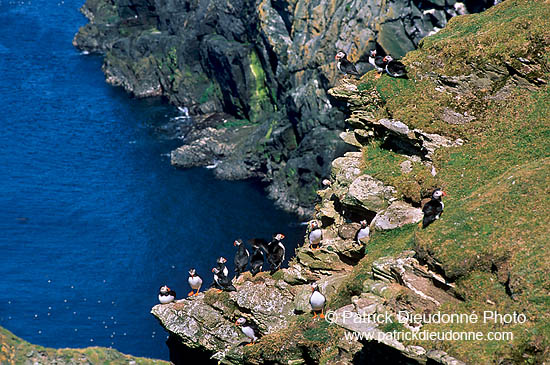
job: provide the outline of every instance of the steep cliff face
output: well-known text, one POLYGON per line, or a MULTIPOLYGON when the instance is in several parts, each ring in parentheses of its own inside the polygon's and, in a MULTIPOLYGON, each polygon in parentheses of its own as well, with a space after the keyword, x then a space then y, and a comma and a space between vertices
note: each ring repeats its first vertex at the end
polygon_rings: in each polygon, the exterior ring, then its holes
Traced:
MULTIPOLYGON (((165 95, 173 104, 189 107, 193 113, 206 114, 223 112, 230 115, 216 117, 218 129, 240 129, 243 124, 249 125, 246 133, 230 131, 206 131, 187 138, 187 143, 194 147, 181 149, 172 155, 172 162, 182 167, 208 164, 215 160, 222 160, 217 175, 224 178, 260 177, 270 183, 269 192, 282 206, 306 214, 312 206, 319 181, 328 176, 332 160, 346 151, 347 147, 338 137, 338 131, 344 128, 342 112, 333 107, 334 101, 326 92, 337 78, 333 60, 337 49, 345 49, 362 70, 368 70, 368 51, 378 46, 397 56, 415 48, 423 37, 443 27, 452 16, 467 11, 468 5, 451 0, 414 1, 410 0, 389 1, 365 0, 351 2, 320 0, 312 1, 260 0, 88 0, 81 10, 91 21, 75 35, 74 44, 82 50, 106 54, 103 69, 109 83, 121 86, 138 97, 165 95), (231 148, 217 149, 213 146, 219 141, 228 141, 231 148)), ((493 4, 491 0, 478 2, 470 8, 478 11, 493 4)))
POLYGON ((446 29, 422 41, 418 50, 408 53, 404 60, 410 79, 376 78, 369 72, 358 81, 341 81, 329 93, 347 107, 349 130, 339 136, 356 150, 332 161, 331 177, 323 190, 317 191, 322 201, 316 205, 314 218, 321 223, 323 234, 322 249, 314 251, 306 245, 299 247, 289 267, 271 276, 264 272, 254 279, 248 274, 235 283, 238 292, 219 294, 211 291, 175 304, 154 306, 152 312, 183 348, 198 348, 223 363, 334 364, 363 363, 476 364, 542 364, 550 360, 549 289, 550 247, 547 243, 549 206, 550 128, 550 28, 546 25, 550 14, 549 1, 508 0, 483 13, 452 19, 446 29), (408 322, 374 323, 363 320, 367 315, 387 314, 393 319, 401 311, 426 315, 436 312, 484 316, 484 312, 525 316, 525 321, 493 320, 457 321, 450 323, 408 322), (400 341, 385 335, 394 331, 406 333, 438 332, 508 333, 499 340, 434 341, 418 339, 400 341), (424 230, 417 223, 423 218, 419 207, 435 187, 443 187, 448 194, 442 217, 424 230), (334 311, 331 323, 313 320, 308 303, 310 282, 316 282, 328 298, 327 309, 334 311), (265 336, 255 345, 244 347, 245 337, 231 322, 242 315, 257 323, 265 336), (368 219, 372 232, 368 243, 358 244, 353 240, 360 219, 368 219), (371 334, 376 340, 360 340, 344 336, 355 331, 371 334))

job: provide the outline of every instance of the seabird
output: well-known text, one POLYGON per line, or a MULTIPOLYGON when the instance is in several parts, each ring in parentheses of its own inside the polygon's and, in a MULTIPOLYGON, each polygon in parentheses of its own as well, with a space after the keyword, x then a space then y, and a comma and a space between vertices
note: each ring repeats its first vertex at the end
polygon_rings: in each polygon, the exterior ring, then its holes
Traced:
POLYGON ((309 239, 310 247, 312 250, 319 249, 320 247, 321 242, 322 238, 322 231, 318 224, 316 220, 313 220, 310 224, 310 232, 308 237, 309 239))
POLYGON ((352 75, 359 76, 359 74, 354 64, 350 62, 347 58, 347 54, 343 51, 339 51, 336 55, 335 58, 337 61, 337 67, 340 72, 342 72, 346 77, 348 74, 352 75))
POLYGON ((313 313, 314 311, 314 315, 313 319, 317 317, 317 312, 321 312, 319 316, 324 319, 324 313, 323 313, 326 300, 325 296, 324 295, 320 293, 318 286, 315 282, 311 285, 312 293, 309 300, 313 313))
POLYGON ((382 77, 381 76, 381 74, 385 71, 386 63, 386 62, 383 56, 378 56, 376 50, 372 50, 370 53, 369 62, 378 72, 377 76, 376 74, 376 78, 382 77))
POLYGON ((264 262, 264 256, 260 241, 266 241, 261 239, 253 239, 249 240, 250 245, 251 244, 253 251, 250 262, 251 272, 253 276, 262 271, 264 262))
POLYGON ((217 260, 218 268, 223 274, 224 276, 228 276, 229 273, 227 268, 225 265, 225 264, 227 261, 228 260, 223 257, 219 257, 217 260))
POLYGON ((445 192, 438 188, 432 194, 431 200, 427 202, 424 206, 422 210, 424 214, 422 223, 422 227, 425 228, 430 224, 436 220, 440 218, 444 208, 444 204, 441 199, 442 197, 447 195, 445 192))
POLYGON ((355 242, 359 244, 362 244, 364 240, 369 238, 370 233, 370 229, 368 225, 366 220, 363 220, 360 222, 361 226, 355 236, 355 242))
POLYGON ((216 285, 219 291, 236 291, 236 289, 232 284, 228 277, 224 275, 223 274, 216 266, 212 270, 214 278, 214 282, 216 285))
POLYGON ((407 74, 405 66, 400 62, 395 60, 389 55, 383 58, 386 63, 385 69, 386 73, 392 77, 401 77, 406 78, 407 74))
POLYGON ((241 273, 245 271, 248 264, 250 255, 248 251, 243 243, 242 239, 236 239, 233 244, 237 247, 237 251, 235 255, 234 261, 236 277, 237 279, 241 273))
POLYGON ((241 317, 234 323, 238 326, 240 326, 242 331, 251 341, 248 345, 251 345, 255 343, 261 336, 259 329, 256 325, 256 324, 251 321, 248 320, 243 317, 241 317))
POLYGON ((193 289, 190 293, 189 291, 188 296, 192 296, 193 295, 197 296, 201 287, 203 282, 200 276, 196 275, 196 272, 194 268, 193 268, 189 270, 189 275, 188 282, 190 286, 193 289), (195 290, 197 290, 195 294, 193 290, 195 290))
POLYGON ((266 255, 267 253, 267 260, 270 265, 271 270, 271 274, 274 274, 278 270, 279 270, 281 265, 284 260, 285 256, 285 247, 281 241, 286 237, 283 234, 279 233, 274 235, 272 241, 268 245, 266 255))
POLYGON ((160 287, 159 292, 158 298, 160 303, 162 304, 166 304, 171 302, 175 300, 176 294, 176 292, 170 289, 168 286, 165 285, 160 287))

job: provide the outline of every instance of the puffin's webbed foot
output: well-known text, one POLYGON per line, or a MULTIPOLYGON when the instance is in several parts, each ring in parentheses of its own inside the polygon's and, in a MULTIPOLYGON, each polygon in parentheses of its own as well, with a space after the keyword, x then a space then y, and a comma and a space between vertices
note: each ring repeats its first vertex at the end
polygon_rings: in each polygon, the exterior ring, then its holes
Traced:
POLYGON ((192 291, 188 293, 188 297, 191 296, 195 295, 194 294, 194 292, 192 289, 192 291))

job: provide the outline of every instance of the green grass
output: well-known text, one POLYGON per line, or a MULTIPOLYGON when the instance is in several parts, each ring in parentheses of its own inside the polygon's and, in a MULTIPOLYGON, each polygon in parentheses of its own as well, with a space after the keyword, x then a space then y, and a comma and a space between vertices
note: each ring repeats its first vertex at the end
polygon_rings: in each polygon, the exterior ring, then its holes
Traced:
POLYGON ((244 355, 248 362, 253 363, 275 362, 280 363, 288 363, 289 360, 295 360, 304 358, 304 352, 310 358, 320 363, 322 358, 326 358, 331 356, 336 343, 343 337, 344 330, 336 325, 330 324, 326 321, 321 319, 313 319, 311 314, 304 314, 292 317, 288 327, 284 330, 269 334, 264 336, 256 345, 246 347, 244 355))
POLYGON ((548 38, 548 20, 550 16, 550 8, 547 1, 539 0, 512 0, 479 14, 452 18, 446 28, 434 35, 423 40, 420 47, 422 51, 431 54, 436 54, 440 57, 445 57, 451 61, 445 63, 443 68, 446 74, 463 74, 468 71, 468 63, 474 63, 480 65, 492 63, 516 62, 518 56, 542 61, 543 68, 548 70, 548 58, 544 59, 540 53, 550 42, 548 38), (461 62, 451 62, 460 58, 461 62))
POLYGON ((362 293, 365 280, 372 278, 372 265, 374 261, 382 257, 395 255, 413 247, 413 237, 415 229, 415 225, 408 225, 401 228, 373 233, 365 249, 366 256, 355 266, 350 274, 343 280, 338 289, 336 294, 328 298, 328 308, 334 310, 351 303, 351 297, 362 293))
MULTIPOLYGON (((493 331, 510 330, 516 335, 513 341, 489 342, 462 342, 420 343, 428 348, 440 348, 469 363, 486 364, 508 359, 513 363, 539 364, 550 357, 550 255, 548 219, 550 210, 550 87, 512 88, 510 94, 496 98, 489 98, 503 83, 496 82, 494 89, 474 89, 455 94, 437 91, 438 85, 430 75, 468 75, 473 72, 481 72, 490 65, 498 67, 508 64, 519 70, 523 69, 517 58, 523 57, 533 61, 524 75, 530 81, 539 78, 550 81, 550 1, 508 0, 480 14, 454 18, 444 30, 424 40, 419 50, 411 52, 402 60, 409 68, 410 80, 391 80, 385 75, 377 80, 371 72, 362 77, 358 95, 365 95, 363 108, 367 110, 374 103, 366 96, 370 89, 376 91, 381 102, 374 114, 379 118, 388 117, 400 120, 412 128, 464 139, 464 146, 436 150, 433 162, 438 172, 437 180, 431 181, 421 172, 402 175, 397 166, 403 160, 398 154, 382 149, 375 143, 365 146, 363 171, 393 185, 406 197, 411 197, 433 185, 443 186, 448 195, 445 200, 445 211, 441 219, 424 230, 414 226, 393 232, 391 236, 374 234, 367 248, 367 254, 340 289, 345 298, 355 295, 372 262, 370 256, 389 254, 403 248, 412 247, 438 261, 449 278, 456 281, 456 290, 466 300, 462 303, 442 305, 442 311, 465 313, 496 310, 503 314, 515 310, 527 314, 528 324, 503 326, 433 325, 426 328, 440 331, 444 329, 493 331), (446 124, 440 116, 445 107, 475 115, 476 120, 462 125, 446 124), (408 178, 420 175, 421 181, 408 178)), ((346 301, 334 302, 339 305, 346 301)))
POLYGON ((228 128, 236 128, 240 127, 255 124, 250 121, 251 120, 245 119, 230 119, 232 120, 228 120, 224 123, 220 124, 216 126, 217 129, 228 128))
POLYGON ((408 173, 401 172, 400 164, 408 159, 400 154, 381 147, 382 143, 378 140, 374 140, 362 149, 363 159, 362 166, 362 172, 378 179, 389 185, 395 186, 400 197, 413 202, 420 203, 422 198, 428 196, 436 187, 440 186, 439 179, 432 176, 429 168, 419 162, 412 162, 412 171, 408 173))
POLYGON ((166 361, 135 357, 123 354, 114 349, 97 347, 90 347, 83 349, 53 349, 31 344, 20 338, 4 328, 0 327, 0 363, 4 365, 34 363, 61 363, 79 363, 88 362, 92 364, 127 364, 132 361, 139 365, 160 364, 169 364, 166 361))

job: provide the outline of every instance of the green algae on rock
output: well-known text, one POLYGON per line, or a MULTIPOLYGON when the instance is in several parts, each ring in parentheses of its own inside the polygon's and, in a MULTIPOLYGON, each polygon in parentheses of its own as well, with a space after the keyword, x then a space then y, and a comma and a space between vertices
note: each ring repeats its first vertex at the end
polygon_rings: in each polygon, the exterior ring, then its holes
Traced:
MULTIPOLYGON (((184 158, 194 166, 210 165, 213 160, 229 161, 220 175, 235 178, 259 177, 268 184, 268 194, 282 207, 305 216, 311 215, 316 198, 315 191, 329 174, 331 161, 347 151, 349 147, 337 136, 344 127, 343 116, 327 92, 337 80, 337 72, 333 62, 336 49, 343 47, 364 71, 368 68, 368 52, 378 44, 397 57, 415 48, 424 36, 443 27, 450 18, 458 14, 454 1, 416 3, 409 0, 383 2, 372 0, 362 0, 349 3, 323 0, 272 1, 186 0, 164 1, 132 0, 87 0, 81 10, 91 22, 79 30, 72 43, 84 51, 105 53, 103 70, 109 83, 120 86, 137 97, 162 95, 177 106, 187 106, 193 114, 228 113, 232 119, 247 120, 263 129, 275 122, 276 127, 265 142, 252 128, 236 134, 231 149, 219 154, 207 144, 204 151, 198 151, 203 144, 187 137, 185 143, 194 144, 187 155, 180 149, 180 159, 172 162, 180 167, 184 158), (192 158, 195 151, 204 158, 192 158), (247 132, 250 138, 240 138, 247 132)), ((489 6, 491 0, 478 1, 482 8, 489 6)), ((212 131, 214 141, 218 136, 212 131)))

